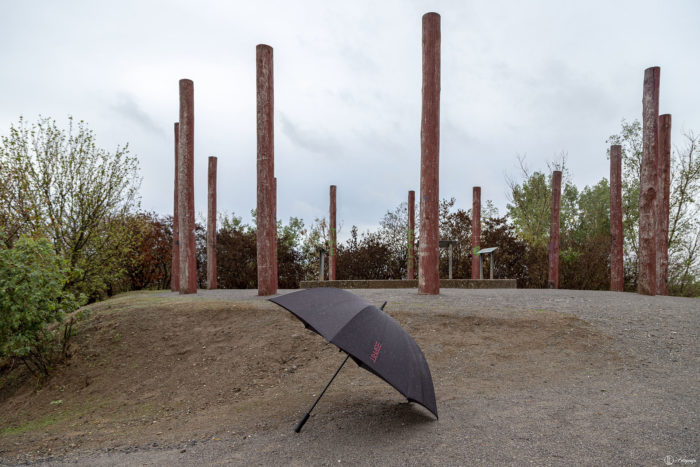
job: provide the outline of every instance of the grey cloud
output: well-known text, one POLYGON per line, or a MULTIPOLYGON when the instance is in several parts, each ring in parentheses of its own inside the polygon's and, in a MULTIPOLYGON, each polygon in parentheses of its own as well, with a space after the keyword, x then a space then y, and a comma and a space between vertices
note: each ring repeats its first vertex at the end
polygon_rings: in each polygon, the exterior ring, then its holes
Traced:
POLYGON ((112 110, 123 117, 133 122, 145 130, 160 135, 165 135, 164 131, 138 104, 131 94, 121 93, 117 97, 117 102, 111 105, 112 110))
POLYGON ((281 131, 291 142, 301 148, 311 152, 323 155, 330 158, 334 158, 343 152, 342 147, 332 138, 324 135, 319 132, 302 128, 287 117, 284 113, 280 113, 281 131))

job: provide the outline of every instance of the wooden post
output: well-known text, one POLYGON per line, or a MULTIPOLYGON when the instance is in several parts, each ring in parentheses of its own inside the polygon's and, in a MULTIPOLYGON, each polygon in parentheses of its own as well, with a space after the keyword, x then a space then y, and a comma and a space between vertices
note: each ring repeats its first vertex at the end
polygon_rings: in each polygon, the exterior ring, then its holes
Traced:
POLYGON ((188 79, 182 79, 179 83, 180 94, 178 155, 179 159, 178 170, 178 186, 179 192, 178 199, 180 258, 180 294, 192 294, 197 292, 197 278, 195 240, 194 182, 194 102, 193 82, 188 79))
POLYGON ((422 105, 421 128, 421 165, 420 188, 420 228, 418 290, 420 294, 439 294, 440 287, 439 274, 439 146, 440 136, 440 87, 441 37, 440 16, 436 13, 427 13, 422 18, 422 105))
POLYGON ((408 193, 408 204, 407 208, 408 220, 408 228, 407 239, 408 243, 407 260, 407 280, 414 280, 415 276, 415 191, 411 190, 408 193))
POLYGON ((448 277, 449 279, 453 279, 452 271, 453 259, 453 245, 451 241, 448 245, 448 277))
POLYGON ((277 241, 277 236, 276 238, 277 230, 277 221, 278 223, 276 207, 277 209, 277 179, 278 178, 274 177, 273 182, 273 194, 274 192, 273 200, 274 198, 273 204, 274 214, 273 214, 275 234, 275 238, 274 239, 275 243, 275 247, 274 271, 274 275, 277 286, 279 286, 279 271, 277 241))
POLYGON ((658 120, 660 67, 652 67, 645 70, 644 79, 643 102, 643 148, 640 181, 639 218, 638 292, 647 295, 655 295, 657 288, 656 265, 656 224, 655 213, 657 189, 658 120))
POLYGON ((179 209, 178 166, 179 168, 178 155, 179 131, 179 124, 177 121, 174 125, 174 136, 175 146, 174 150, 175 162, 174 187, 174 203, 172 228, 171 285, 171 291, 175 292, 179 291, 180 269, 179 217, 178 213, 179 209))
POLYGON ((657 179, 656 232, 656 268, 657 282, 656 295, 668 295, 668 247, 669 225, 670 193, 671 135, 671 114, 664 114, 659 117, 658 127, 657 179))
POLYGON ((559 271, 559 257, 560 235, 560 218, 561 192, 562 171, 554 171, 552 179, 552 202, 550 228, 549 258, 548 281, 548 287, 554 289, 558 289, 559 271))
POLYGON ((324 281, 325 279, 325 251, 321 249, 319 253, 320 257, 320 264, 319 277, 319 281, 324 281))
POLYGON ((217 157, 208 157, 208 208, 207 231, 207 285, 210 290, 217 288, 216 240, 217 228, 216 226, 217 204, 217 157))
POLYGON ((336 186, 331 184, 330 189, 329 232, 329 243, 330 241, 329 250, 329 280, 336 280, 337 252, 336 210, 336 186))
POLYGON ((277 293, 277 282, 275 262, 275 249, 276 243, 274 193, 274 111, 273 50, 269 45, 259 44, 256 48, 257 119, 257 263, 258 295, 271 295, 277 293))
POLYGON ((480 261, 478 253, 480 246, 481 224, 481 187, 473 187, 472 225, 472 253, 471 278, 475 280, 481 278, 480 261))
POLYGON ((610 260, 610 290, 622 292, 624 288, 623 253, 624 242, 622 218, 622 180, 621 175, 622 157, 620 145, 613 145, 610 149, 610 229, 611 237, 610 260))

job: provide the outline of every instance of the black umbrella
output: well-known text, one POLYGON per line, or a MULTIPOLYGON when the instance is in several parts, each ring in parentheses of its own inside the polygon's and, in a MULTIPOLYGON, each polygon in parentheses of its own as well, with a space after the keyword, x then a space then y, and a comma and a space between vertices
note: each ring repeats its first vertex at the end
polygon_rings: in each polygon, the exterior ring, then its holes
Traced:
POLYGON ((395 388, 410 401, 421 405, 438 417, 433 384, 429 367, 421 350, 414 340, 393 318, 363 299, 347 291, 334 288, 315 288, 283 295, 269 300, 288 310, 303 322, 306 327, 316 332, 348 354, 333 377, 295 429, 298 433, 317 403, 347 360, 350 356, 361 367, 375 374, 395 388))

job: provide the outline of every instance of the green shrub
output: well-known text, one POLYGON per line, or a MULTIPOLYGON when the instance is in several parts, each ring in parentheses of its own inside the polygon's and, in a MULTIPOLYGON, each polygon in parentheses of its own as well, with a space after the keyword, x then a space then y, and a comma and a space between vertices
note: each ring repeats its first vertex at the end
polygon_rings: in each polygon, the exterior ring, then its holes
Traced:
POLYGON ((70 324, 61 328, 57 325, 63 322, 66 314, 76 310, 81 302, 65 289, 69 279, 68 275, 69 267, 66 261, 55 253, 50 242, 44 238, 33 238, 21 236, 11 249, 0 247, 0 358, 15 358, 23 362, 33 373, 46 376, 49 372, 51 362, 61 348, 65 354, 67 341, 70 336, 70 324), (57 330, 61 335, 57 336, 57 330))

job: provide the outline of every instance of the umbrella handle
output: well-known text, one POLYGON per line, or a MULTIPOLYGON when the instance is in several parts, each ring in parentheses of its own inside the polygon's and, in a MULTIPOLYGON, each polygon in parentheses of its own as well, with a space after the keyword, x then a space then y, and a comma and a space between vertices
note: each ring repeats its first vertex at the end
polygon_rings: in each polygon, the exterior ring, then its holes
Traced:
POLYGON ((297 425, 294 430, 297 433, 299 433, 304 425, 308 421, 311 412, 324 394, 339 372, 347 361, 350 356, 349 353, 344 360, 338 368, 333 376, 316 400, 304 416, 297 425))
POLYGON ((294 430, 297 433, 299 433, 304 425, 308 420, 310 416, 310 412, 309 412, 304 415, 304 416, 298 423, 294 430))

